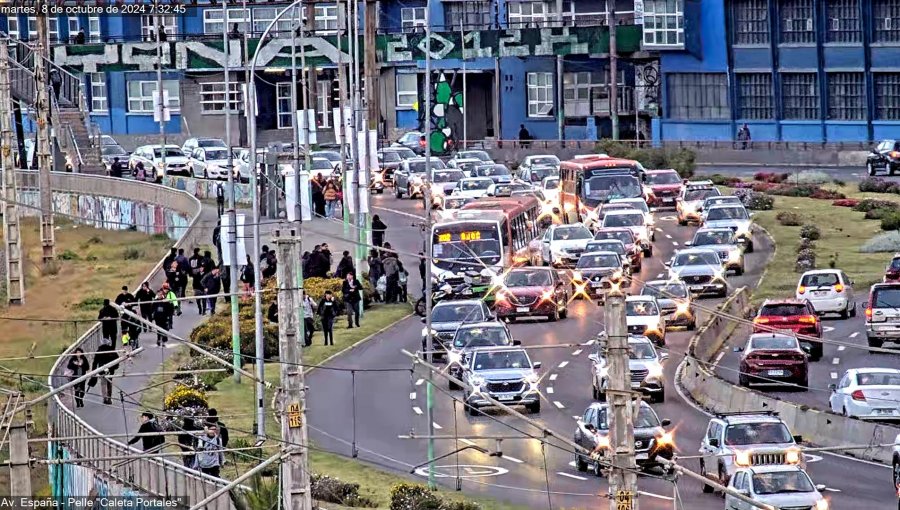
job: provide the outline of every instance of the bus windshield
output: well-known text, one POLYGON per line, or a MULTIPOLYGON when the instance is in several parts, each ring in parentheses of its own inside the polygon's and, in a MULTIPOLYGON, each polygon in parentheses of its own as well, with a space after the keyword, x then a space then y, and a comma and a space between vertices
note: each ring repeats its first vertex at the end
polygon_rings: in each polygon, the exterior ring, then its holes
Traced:
POLYGON ((442 270, 454 271, 479 270, 484 266, 499 264, 502 258, 499 227, 495 224, 481 223, 457 223, 448 225, 436 225, 433 230, 433 263, 442 270))
POLYGON ((594 207, 600 204, 616 198, 640 198, 643 194, 643 189, 638 179, 630 175, 623 174, 607 175, 597 174, 590 177, 586 176, 581 193, 580 199, 585 202, 588 206, 594 207))

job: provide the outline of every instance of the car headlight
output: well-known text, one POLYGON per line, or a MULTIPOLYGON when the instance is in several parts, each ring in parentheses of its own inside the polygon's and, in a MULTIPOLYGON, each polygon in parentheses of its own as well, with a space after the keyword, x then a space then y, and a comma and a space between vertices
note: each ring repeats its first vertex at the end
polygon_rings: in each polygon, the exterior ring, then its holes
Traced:
POLYGON ((539 382, 540 378, 537 374, 533 373, 531 373, 526 376, 526 381, 530 383, 531 384, 535 384, 539 382))
POLYGON ((579 270, 578 272, 577 270, 572 272, 572 278, 575 280, 581 280, 584 278, 583 277, 579 270))
POLYGON ((462 364, 462 353, 456 349, 448 351, 447 355, 448 363, 449 365, 456 364, 462 364))
POLYGON ((662 366, 657 364, 653 364, 648 367, 648 373, 647 378, 660 379, 663 375, 663 371, 662 366))
POLYGON ((728 257, 728 261, 731 262, 735 263, 739 261, 741 256, 740 251, 737 249, 730 251, 728 257))
POLYGON ((687 301, 681 301, 676 303, 676 309, 675 316, 686 316, 690 317, 692 314, 690 308, 690 303, 687 301))
POLYGON ((801 459, 801 453, 797 450, 787 450, 785 458, 786 463, 791 464, 799 464, 801 459))
MULTIPOLYGON (((422 329, 422 335, 423 337, 427 337, 428 333, 428 329, 427 327, 422 329)), ((431 331, 431 335, 432 337, 436 337, 438 334, 438 332, 437 331, 432 329, 431 331)))
POLYGON ((657 444, 660 446, 669 446, 674 445, 674 435, 670 432, 665 432, 660 436, 656 438, 657 444))
POLYGON ((828 510, 829 506, 827 500, 823 499, 822 500, 818 500, 816 503, 816 510, 828 510))
POLYGON ((552 300, 553 296, 553 291, 551 290, 547 290, 542 292, 541 296, 541 300, 544 301, 548 301, 552 300))
POLYGON ((475 375, 471 377, 470 377, 469 381, 471 385, 477 389, 481 388, 484 384, 485 382, 483 378, 479 376, 475 375))
POLYGON ((734 461, 736 465, 744 467, 751 465, 750 452, 746 451, 736 451, 734 457, 734 461))
POLYGON ((156 165, 158 169, 162 170, 164 167, 162 162, 160 161, 159 163, 158 161, 156 165))

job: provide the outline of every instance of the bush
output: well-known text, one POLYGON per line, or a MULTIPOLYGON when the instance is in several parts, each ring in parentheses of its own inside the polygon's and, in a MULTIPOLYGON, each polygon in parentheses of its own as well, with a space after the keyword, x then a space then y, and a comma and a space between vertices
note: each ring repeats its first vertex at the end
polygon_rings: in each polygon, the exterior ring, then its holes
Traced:
POLYGON ((798 253, 804 250, 814 250, 816 246, 814 241, 807 238, 801 237, 796 250, 798 253))
POLYGON ((816 170, 806 170, 793 175, 788 178, 788 182, 796 184, 823 184, 831 182, 831 177, 824 172, 816 170))
POLYGON ((310 479, 310 485, 312 498, 316 500, 351 507, 360 507, 373 508, 377 507, 376 503, 370 499, 359 494, 360 485, 355 483, 347 483, 335 478, 323 475, 311 474, 310 479))
POLYGON ((832 206, 845 207, 856 208, 860 202, 859 200, 855 199, 839 199, 832 202, 832 206))
POLYGON ((895 211, 891 209, 883 208, 879 208, 866 211, 864 215, 864 219, 880 220, 886 216, 894 213, 895 211))
POLYGON ((900 251, 900 232, 896 231, 879 233, 864 243, 858 250, 863 253, 894 253, 900 251))
POLYGON ((796 272, 801 273, 816 268, 816 255, 814 251, 810 249, 800 250, 797 256, 795 270, 796 272))
POLYGON ((779 183, 784 182, 788 178, 789 174, 787 173, 760 172, 759 172, 753 175, 753 180, 768 183, 779 183))
POLYGON ((776 219, 781 225, 786 226, 798 226, 802 225, 802 219, 798 213, 791 211, 782 211, 776 214, 776 219))
POLYGON ((186 414, 197 414, 197 412, 208 408, 208 401, 205 394, 201 391, 184 385, 178 384, 174 390, 166 395, 164 399, 164 409, 167 411, 177 411, 186 414))
POLYGON ((892 211, 882 216, 881 221, 881 229, 887 231, 900 230, 900 212, 892 211))
POLYGON ((103 244, 103 239, 98 236, 92 236, 85 242, 90 245, 93 244, 103 244))
POLYGON ((143 257, 143 251, 136 248, 130 248, 125 249, 122 256, 124 260, 137 260, 143 257))
MULTIPOLYGON (((184 372, 173 377, 189 385, 186 381, 195 381, 191 386, 198 387, 207 390, 212 390, 217 384, 231 375, 233 371, 223 366, 216 361, 206 356, 192 355, 190 359, 177 367, 177 371, 184 372), (209 369, 226 369, 222 371, 214 372, 190 373, 196 371, 209 369)), ((212 349, 212 353, 226 360, 230 360, 232 356, 232 352, 218 349, 212 349)))
POLYGON ((820 229, 816 225, 807 224, 802 227, 800 231, 800 237, 803 238, 809 239, 813 241, 820 239, 821 235, 820 229))
POLYGON ((425 486, 417 484, 407 483, 398 483, 391 487, 390 495, 391 499, 390 504, 390 510, 441 510, 443 505, 441 499, 431 490, 425 486))
POLYGON ((79 255, 71 250, 67 249, 58 255, 58 259, 63 260, 79 260, 79 255))
POLYGON ((732 176, 726 176, 719 174, 713 174, 707 178, 715 185, 720 186, 736 187, 742 182, 740 178, 732 176))
POLYGON ((856 206, 853 207, 854 210, 860 212, 867 212, 876 209, 886 209, 895 210, 900 209, 900 204, 892 201, 872 199, 863 199, 858 202, 856 206))
POLYGON ((689 149, 635 148, 631 145, 609 139, 601 139, 595 146, 595 150, 599 153, 603 153, 613 157, 637 160, 647 169, 675 169, 684 179, 693 176, 695 167, 695 153, 689 149))
POLYGON ((59 262, 55 260, 49 260, 41 265, 40 275, 45 277, 50 276, 57 276, 60 272, 62 268, 59 262))
POLYGON ((860 181, 858 185, 859 191, 863 192, 884 193, 900 194, 900 188, 896 182, 878 178, 870 177, 860 181))
POLYGON ((772 210, 774 206, 774 199, 770 196, 764 193, 751 192, 747 196, 746 200, 742 199, 742 201, 747 208, 751 210, 772 210))

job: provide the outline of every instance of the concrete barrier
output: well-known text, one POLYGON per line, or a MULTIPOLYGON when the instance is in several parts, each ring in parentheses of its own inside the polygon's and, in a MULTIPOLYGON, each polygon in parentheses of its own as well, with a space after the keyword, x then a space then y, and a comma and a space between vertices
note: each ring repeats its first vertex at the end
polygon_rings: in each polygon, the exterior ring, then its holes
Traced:
MULTIPOLYGON (((721 349, 729 337, 734 334, 742 335, 749 334, 747 326, 717 315, 713 317, 694 334, 689 345, 689 357, 682 363, 677 382, 694 401, 709 412, 764 410, 776 411, 794 434, 803 435, 805 442, 824 447, 833 447, 851 444, 866 444, 875 445, 892 443, 900 431, 897 427, 850 418, 772 397, 764 393, 737 386, 723 379, 716 374, 710 362, 721 349)), ((727 315, 743 317, 749 306, 750 291, 745 287, 740 289, 720 306, 719 310, 727 315)), ((873 446, 865 450, 836 451, 859 458, 891 464, 892 459, 892 447, 873 446)))

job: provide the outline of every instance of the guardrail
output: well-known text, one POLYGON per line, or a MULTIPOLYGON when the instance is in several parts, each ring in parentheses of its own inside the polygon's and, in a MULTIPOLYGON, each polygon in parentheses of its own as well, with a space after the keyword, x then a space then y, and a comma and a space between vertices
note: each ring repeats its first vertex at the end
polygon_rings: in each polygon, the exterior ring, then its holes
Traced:
MULTIPOLYGON (((137 458, 132 461, 102 461, 86 460, 78 464, 80 468, 88 468, 107 482, 117 486, 120 493, 136 492, 161 497, 182 497, 191 502, 198 502, 223 486, 224 482, 185 467, 180 463, 160 458, 137 458)), ((54 189, 146 202, 181 212, 192 219, 174 246, 187 248, 199 245, 206 236, 199 224, 201 205, 197 199, 184 192, 154 184, 82 174, 55 173, 51 176, 54 189)), ((48 413, 50 452, 63 457, 106 458, 130 455, 136 453, 124 443, 105 437, 67 406, 60 394, 50 401, 48 413), (53 437, 78 437, 83 439, 56 441, 53 437)), ((65 350, 64 355, 78 347, 93 353, 102 341, 101 326, 97 323, 76 342, 65 350)), ((48 382, 51 387, 57 387, 69 380, 64 374, 67 357, 61 356, 53 366, 48 382)), ((215 510, 230 510, 234 508, 230 495, 225 493, 206 507, 215 510)), ((164 277, 161 260, 148 275, 147 280, 161 282, 164 277)), ((56 488, 56 480, 51 476, 51 484, 56 488)))
MULTIPOLYGON (((458 150, 469 149, 500 149, 504 148, 541 149, 582 149, 593 151, 596 147, 598 140, 561 140, 557 139, 507 140, 484 139, 480 140, 456 140, 458 150)), ((820 150, 850 151, 855 150, 869 150, 874 146, 874 142, 789 142, 767 141, 754 141, 748 143, 747 150, 813 151, 820 150)), ((670 149, 687 148, 697 150, 718 150, 729 149, 740 150, 744 148, 743 142, 735 141, 668 141, 654 142, 647 140, 622 140, 616 142, 636 148, 660 147, 670 149)), ((392 144, 394 140, 381 140, 381 146, 386 147, 392 144)))

